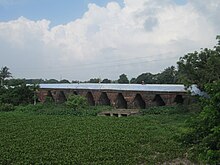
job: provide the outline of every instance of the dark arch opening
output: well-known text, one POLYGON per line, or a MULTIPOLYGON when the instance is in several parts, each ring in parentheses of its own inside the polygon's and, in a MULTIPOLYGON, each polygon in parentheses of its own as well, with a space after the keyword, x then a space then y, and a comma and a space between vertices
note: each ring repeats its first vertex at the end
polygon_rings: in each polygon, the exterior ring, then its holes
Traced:
POLYGON ((65 103, 63 102, 67 101, 66 97, 63 91, 60 91, 58 95, 58 102, 61 103, 65 103))
POLYGON ((177 95, 174 100, 175 103, 179 104, 183 104, 184 100, 182 96, 183 95, 177 95))
POLYGON ((78 94, 75 90, 73 93, 74 95, 78 95, 78 94))
POLYGON ((102 92, 99 99, 99 104, 102 105, 110 105, 110 99, 108 97, 106 92, 102 92))
POLYGON ((88 92, 86 95, 87 100, 89 105, 91 106, 95 106, 95 102, 93 96, 91 92, 88 92))
POLYGON ((156 105, 159 106, 165 106, 165 103, 161 97, 161 96, 157 94, 153 100, 153 102, 156 102, 156 105))
POLYGON ((141 95, 140 94, 136 94, 135 98, 134 99, 134 107, 138 109, 145 109, 146 108, 146 104, 141 95))
POLYGON ((45 101, 46 103, 53 102, 54 102, 54 99, 51 91, 48 91, 46 96, 45 101))
POLYGON ((121 94, 123 93, 119 93, 116 99, 116 108, 123 109, 127 109, 127 101, 123 98, 125 97, 121 94))

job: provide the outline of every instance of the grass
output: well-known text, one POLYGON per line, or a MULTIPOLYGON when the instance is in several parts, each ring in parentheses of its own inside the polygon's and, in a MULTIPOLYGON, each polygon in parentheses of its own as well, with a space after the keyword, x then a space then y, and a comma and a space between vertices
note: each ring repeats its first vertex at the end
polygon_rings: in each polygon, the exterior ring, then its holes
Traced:
POLYGON ((0 112, 0 164, 87 164, 157 164, 172 160, 176 158, 185 158, 186 149, 175 139, 185 130, 185 125, 184 121, 189 118, 190 114, 157 114, 148 114, 144 116, 139 116, 119 118, 114 117, 80 116, 72 115, 68 113, 62 115, 49 113, 40 113, 37 109, 30 113, 26 113, 26 111, 20 111, 8 112, 0 112))

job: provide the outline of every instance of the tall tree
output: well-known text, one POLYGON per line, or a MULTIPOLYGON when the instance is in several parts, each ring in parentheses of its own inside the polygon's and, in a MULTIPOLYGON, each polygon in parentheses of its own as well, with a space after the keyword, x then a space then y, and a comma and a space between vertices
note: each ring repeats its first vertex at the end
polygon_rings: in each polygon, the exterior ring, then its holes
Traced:
POLYGON ((62 81, 61 79, 59 83, 70 83, 69 80, 65 79, 62 79, 62 81))
POLYGON ((102 79, 104 80, 100 83, 111 83, 111 80, 110 80, 106 78, 107 79, 102 79))
POLYGON ((211 83, 215 81, 220 80, 220 36, 217 36, 218 44, 213 48, 215 49, 209 49, 207 48, 203 49, 199 52, 195 51, 194 53, 189 53, 183 57, 182 56, 178 62, 177 61, 178 67, 178 75, 181 83, 183 83, 188 86, 191 84, 197 84, 199 88, 203 90, 206 83, 211 83))
POLYGON ((129 82, 129 81, 126 74, 122 74, 119 76, 118 83, 123 84, 128 84, 129 82))
POLYGON ((220 103, 220 66, 220 36, 217 36, 218 44, 212 49, 203 49, 199 52, 190 53, 181 58, 178 64, 180 80, 188 86, 192 84, 197 84, 199 88, 206 92, 209 97, 201 99, 202 111, 198 115, 192 119, 190 123, 190 128, 187 132, 183 134, 183 142, 186 144, 191 146, 191 148, 199 153, 199 158, 209 164, 219 164, 220 160, 220 103))
POLYGON ((80 83, 80 81, 78 80, 72 80, 72 83, 80 83))
POLYGON ((0 74, 1 86, 5 85, 4 84, 4 80, 7 78, 11 77, 11 73, 9 72, 9 68, 5 66, 6 67, 2 67, 0 71, 0 74))
POLYGON ((44 83, 46 82, 42 79, 25 79, 26 84, 39 84, 44 83))
POLYGON ((136 82, 136 78, 132 78, 130 81, 131 84, 135 84, 136 82))
POLYGON ((59 83, 59 81, 55 79, 48 79, 50 80, 45 80, 45 83, 50 84, 54 84, 59 83))
POLYGON ((144 73, 140 75, 136 78, 136 83, 139 84, 145 83, 146 84, 152 84, 156 83, 155 76, 153 74, 149 73, 144 73))
POLYGON ((4 84, 10 87, 11 86, 17 86, 23 84, 30 84, 28 83, 27 83, 25 79, 7 79, 9 80, 5 80, 4 84))
POLYGON ((101 82, 100 78, 91 78, 89 81, 89 83, 100 83, 101 82))
POLYGON ((156 82, 159 84, 175 84, 177 80, 177 71, 174 66, 172 66, 167 68, 162 72, 157 74, 156 77, 156 82))

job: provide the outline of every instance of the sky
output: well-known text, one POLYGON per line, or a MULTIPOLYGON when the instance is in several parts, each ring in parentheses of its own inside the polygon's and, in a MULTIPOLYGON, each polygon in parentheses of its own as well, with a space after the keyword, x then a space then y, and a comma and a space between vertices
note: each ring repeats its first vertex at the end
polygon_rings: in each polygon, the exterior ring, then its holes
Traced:
POLYGON ((220 0, 116 0, 67 0, 63 1, 59 0, 0 0, 0 67, 8 66, 14 78, 35 78, 52 79, 85 80, 92 78, 108 78, 114 80, 118 79, 120 74, 125 73, 130 79, 146 72, 157 73, 172 65, 176 66, 176 62, 184 55, 191 52, 198 51, 202 48, 213 48, 216 44, 216 36, 219 35, 220 23, 219 17, 220 13, 220 0))

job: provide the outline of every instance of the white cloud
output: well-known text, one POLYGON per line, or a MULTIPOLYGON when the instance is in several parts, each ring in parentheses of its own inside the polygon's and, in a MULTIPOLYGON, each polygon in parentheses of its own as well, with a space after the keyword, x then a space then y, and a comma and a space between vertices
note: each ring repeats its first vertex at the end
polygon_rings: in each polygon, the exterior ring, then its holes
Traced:
POLYGON ((21 17, 16 20, 5 22, 0 22, 0 41, 1 57, 0 66, 6 65, 10 67, 15 76, 52 78, 53 77, 58 78, 62 75, 63 78, 74 79, 86 79, 99 76, 103 78, 107 77, 112 79, 116 79, 120 73, 127 73, 129 77, 136 76, 144 72, 158 72, 171 65, 175 65, 177 58, 187 53, 203 47, 212 47, 215 43, 215 37, 219 32, 220 24, 217 17, 220 13, 220 2, 217 0, 210 0, 209 3, 197 0, 193 0, 184 5, 177 5, 171 0, 167 0, 162 2, 158 0, 124 0, 124 8, 115 2, 108 3, 106 7, 101 7, 94 4, 89 4, 88 11, 84 14, 82 18, 72 21, 65 25, 58 25, 49 29, 50 21, 44 20, 34 21, 21 17))

